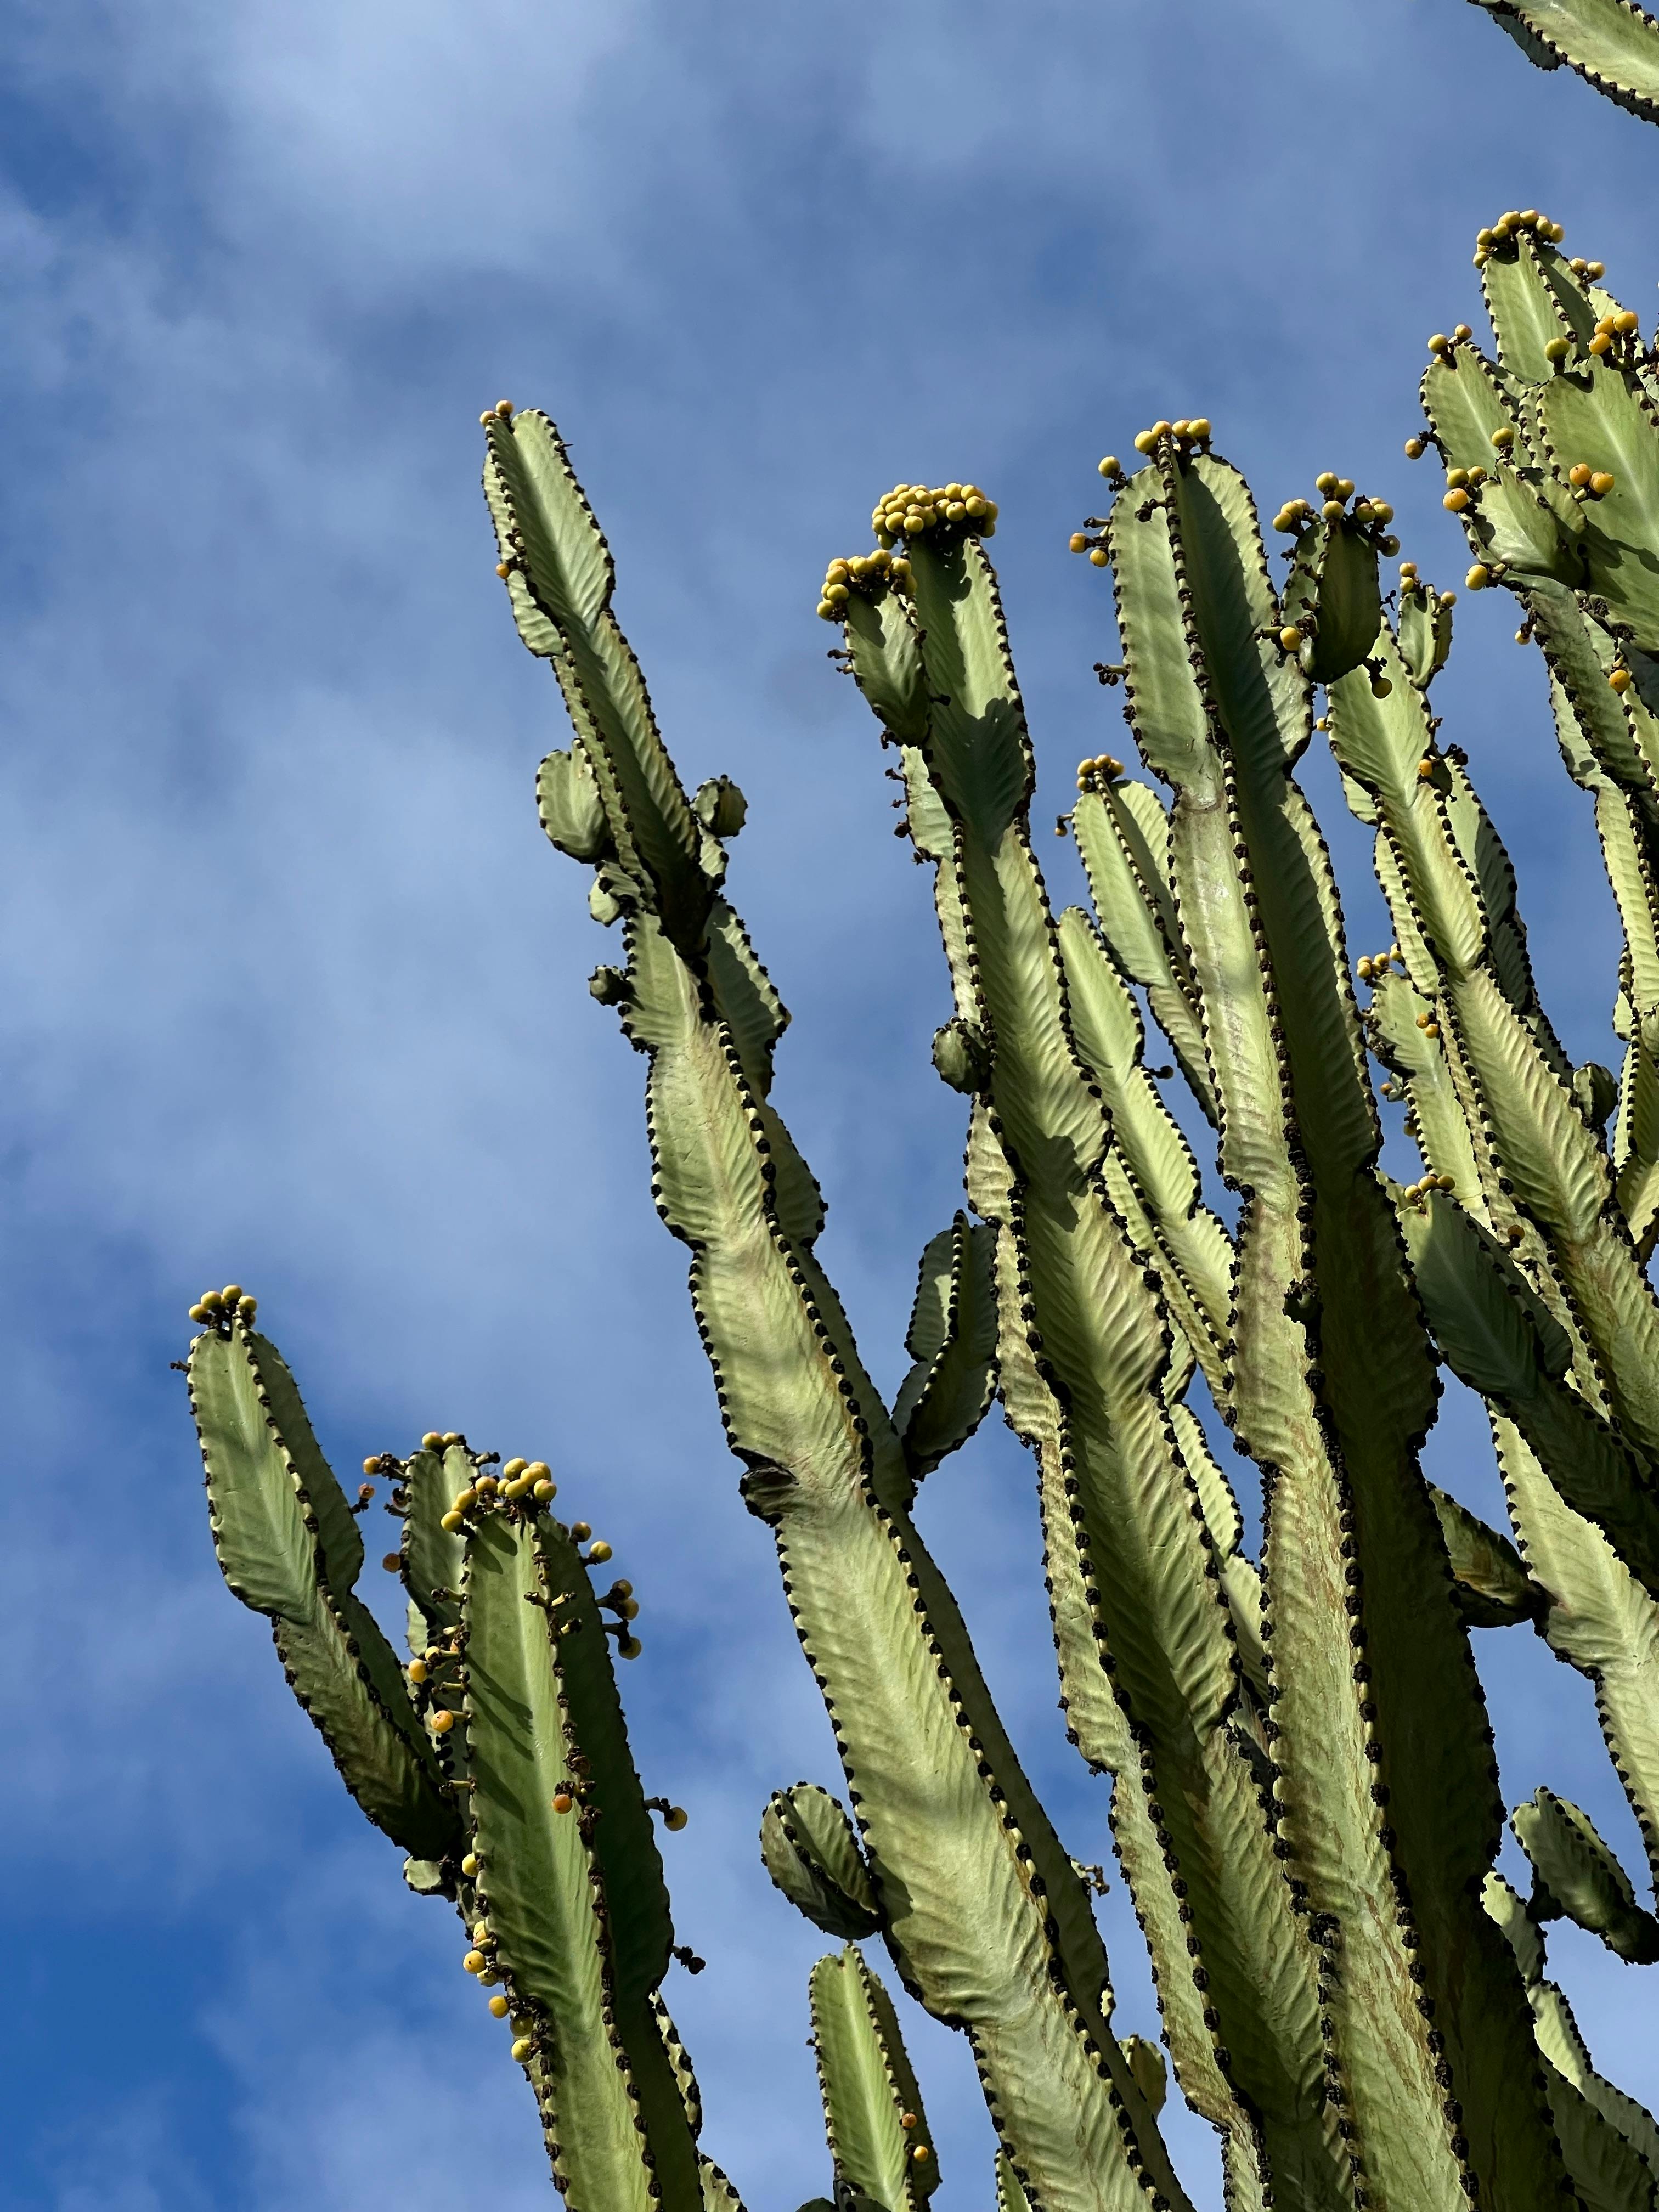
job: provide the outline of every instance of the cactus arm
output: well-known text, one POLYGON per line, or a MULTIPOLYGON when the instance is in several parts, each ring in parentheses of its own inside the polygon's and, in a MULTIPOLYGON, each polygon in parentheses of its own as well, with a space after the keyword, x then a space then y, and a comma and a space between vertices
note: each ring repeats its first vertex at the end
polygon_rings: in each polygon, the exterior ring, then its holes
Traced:
POLYGON ((1381 1139, 1365 1092, 1328 859, 1290 771, 1310 727, 1306 683, 1276 638, 1277 615, 1248 493, 1224 464, 1164 441, 1152 466, 1119 494, 1109 527, 1134 726, 1148 763, 1175 785, 1174 872, 1222 1098, 1223 1169, 1244 1187, 1235 1358, 1237 1435, 1271 1470, 1266 1553, 1285 1838, 1310 1905, 1340 1928, 1341 1969, 1323 1984, 1333 2067, 1363 2170, 1407 2203, 1452 2201, 1466 2173, 1503 2201, 1546 2201, 1559 2172, 1542 2106, 1522 2094, 1526 2021, 1509 1960, 1470 1925, 1466 1902, 1497 1843, 1488 1729, 1449 1584, 1438 1524, 1413 1455, 1432 1409, 1433 1377, 1374 1164, 1381 1139), (1391 1889, 1412 1900, 1413 1958, 1370 1901, 1391 1889), (1457 2081, 1462 2125, 1449 2129, 1435 2069, 1457 2081), (1350 1617, 1353 1656, 1330 1633, 1334 1603, 1350 1617))
POLYGON ((243 1602, 270 1617, 276 1648, 295 1693, 325 1741, 348 1788, 367 1815, 416 1860, 441 1862, 459 1847, 459 1822, 391 1647, 350 1587, 362 1559, 361 1538, 337 1484, 319 1450, 286 1366, 272 1345, 240 1318, 194 1340, 187 1367, 191 1406, 202 1447, 216 1548, 228 1585, 243 1602))
POLYGON ((951 1226, 931 1241, 922 1257, 907 1346, 915 1364, 900 1388, 892 1414, 913 1473, 918 1480, 972 1437, 988 1407, 994 1392, 996 1334, 994 1231, 958 1212, 951 1226))
POLYGON ((1449 1562, 1458 1587, 1458 1601, 1462 1616, 1469 1626, 1506 1626, 1539 1619, 1548 1603, 1547 1594, 1529 1576, 1521 1555, 1509 1541, 1448 1494, 1431 1485, 1431 1494, 1447 1547, 1449 1562))
MULTIPOLYGON (((1184 2087, 1220 2124, 1259 2138, 1267 2168, 1315 2202, 1341 2202, 1340 2165, 1318 2108, 1319 2059, 1312 1958, 1301 1932, 1271 1908, 1282 1887, 1255 1789, 1225 1722, 1239 1690, 1230 1623, 1200 1508, 1157 1395, 1169 1336, 1138 1257, 1097 1179, 1109 1139, 1098 1090, 1069 1027, 1066 970, 1029 841, 1030 753, 992 575, 975 540, 911 541, 916 618, 933 711, 922 747, 929 775, 956 827, 948 866, 967 921, 968 973, 957 979, 988 1045, 987 1120, 1009 1172, 1003 1192, 970 1176, 970 1198, 1009 1243, 1016 1275, 1011 1325, 1025 1340, 1040 1411, 1027 1439, 1056 1456, 1078 1549, 1048 1559, 1051 1585, 1075 1568, 1137 1756, 1117 1771, 1117 1840, 1155 1951, 1160 1994, 1184 2087)), ((858 605, 847 626, 857 675, 872 618, 858 605)), ((1068 1692, 1068 1717, 1089 1756, 1106 1748, 1086 1739, 1068 1692)))
POLYGON ((1540 1785, 1532 1800, 1513 1809, 1510 1824, 1532 1865, 1535 1881, 1530 1910, 1538 1920, 1564 1916, 1601 1938, 1615 1954, 1630 1963, 1649 1964, 1659 1959, 1659 1921, 1637 1904, 1630 1878, 1582 1809, 1540 1785))
MULTIPOLYGON (((1217 1217, 1201 1204, 1199 1171, 1189 1146, 1142 1063, 1144 1036, 1138 1009, 1089 919, 1079 908, 1069 908, 1060 918, 1058 931, 1070 1016, 1079 1053, 1100 1084, 1113 1134, 1106 1170, 1109 1183, 1121 1179, 1136 1210, 1143 1212, 1166 1298, 1176 1311, 1218 1405, 1225 1404, 1230 1384, 1226 1366, 1233 1256, 1231 1239, 1217 1217)), ((1129 1208, 1120 1198, 1118 1209, 1129 1218, 1129 1208)))
POLYGON ((826 2129, 839 2192, 848 2189, 885 2212, 914 2212, 939 2185, 939 2168, 920 2095, 888 1995, 854 1946, 819 1960, 809 1979, 811 2014, 826 2129))
POLYGON ((1528 580, 1552 579, 1571 587, 1583 584, 1583 515, 1551 475, 1532 439, 1529 419, 1491 363, 1470 343, 1462 343, 1430 363, 1419 386, 1421 404, 1447 465, 1489 471, 1461 517, 1476 559, 1528 580), (1508 464, 1497 459, 1493 433, 1513 436, 1512 459, 1508 464))
MULTIPOLYGON (((1474 1079, 1484 1132, 1521 1206, 1540 1230, 1612 1406, 1631 1441, 1650 1459, 1659 1455, 1659 1310, 1619 1216, 1607 1152, 1562 1076, 1553 1042, 1529 1018, 1530 978, 1522 980, 1518 1006, 1484 957, 1488 937, 1478 876, 1457 841, 1450 803, 1462 781, 1436 764, 1422 696, 1404 679, 1380 702, 1351 678, 1331 688, 1332 747, 1344 769, 1365 788, 1377 812, 1415 921, 1437 966, 1434 976, 1413 979, 1436 994, 1437 1006, 1474 1079), (1419 760, 1430 762, 1431 774, 1418 775, 1419 760)), ((1399 665, 1386 639, 1380 642, 1385 665, 1399 665)))
POLYGON ((1653 518, 1659 510, 1659 416, 1642 380, 1621 368, 1590 357, 1540 386, 1536 400, 1553 463, 1561 473, 1579 461, 1613 477, 1613 489, 1587 508, 1582 542, 1591 591, 1607 601, 1617 618, 1633 630, 1635 642, 1646 652, 1659 649, 1659 578, 1653 574, 1653 518))
POLYGON ((999 2151, 995 2162, 995 2190, 996 2212, 1031 2212, 1031 2208, 1012 2164, 1006 2153, 999 2151))
POLYGON ((410 1633, 412 1648, 418 1650, 452 1633, 459 1623, 459 1593, 465 1558, 465 1536, 443 1528, 441 1523, 457 1498, 476 1477, 477 1466, 464 1444, 435 1449, 422 1447, 403 1463, 400 1482, 404 1504, 400 1566, 411 1603, 410 1633), (418 1646, 414 1641, 417 1620, 422 1630, 418 1646))
MULTIPOLYGON (((1159 2191, 1176 2206, 1186 2200, 1104 2021, 1106 1965, 1082 1884, 1025 1781, 992 1705, 952 1599, 905 1514, 911 1481, 891 1424, 858 1358, 843 1314, 810 1248, 821 1209, 809 1177, 742 1056, 722 999, 732 983, 752 991, 753 976, 720 975, 703 941, 695 945, 648 871, 627 912, 628 975, 618 984, 627 1034, 648 1056, 647 1109, 659 1212, 692 1251, 692 1291, 732 1446, 745 1463, 744 1497, 774 1531, 797 1630, 830 1705, 896 1958, 924 2004, 969 2034, 1000 2132, 1018 2155, 1045 2212, 1136 2206, 1159 2191)), ((620 779, 604 803, 620 851, 635 798, 620 779)), ((552 471, 538 496, 579 502, 573 479, 552 471)), ((665 866, 678 883, 682 857, 672 842, 665 866)), ((677 805, 653 798, 666 822, 677 805)))
POLYGON ((884 1918, 849 1818, 837 1801, 813 1785, 803 1783, 773 1795, 761 1824, 762 1859, 775 1885, 807 1918, 827 1933, 848 1940, 878 1933, 884 1918))
POLYGON ((700 2206, 702 2193, 686 2105, 650 2000, 667 1960, 666 1906, 649 1822, 627 1752, 613 1690, 605 1700, 594 1677, 609 1670, 602 1622, 581 1563, 562 1530, 499 1510, 480 1514, 468 1535, 462 1612, 471 1784, 467 1798, 483 1942, 474 1942, 507 1983, 515 2012, 533 2022, 526 2067, 540 2104, 556 2183, 579 2212, 647 2212, 657 2197, 673 2209, 700 2206))
POLYGON ((1213 1125, 1218 1115, 1213 1088, 1205 1057, 1201 1015, 1167 874, 1168 822, 1156 793, 1145 785, 1114 780, 1103 789, 1096 785, 1081 794, 1071 819, 1100 926, 1115 957, 1132 980, 1147 990, 1149 1005, 1200 1109, 1213 1125))
POLYGON ((492 415, 487 426, 486 491, 520 634, 531 651, 552 661, 586 763, 598 784, 620 866, 634 889, 652 897, 670 940, 690 951, 700 945, 711 896, 710 838, 696 817, 663 745, 637 663, 609 608, 615 580, 611 556, 550 420, 534 409, 510 417, 492 415))
POLYGON ((1648 1469, 1632 1459, 1610 1429, 1563 1377, 1572 1356, 1573 1344, 1504 1252, 1462 1210, 1437 1192, 1425 1192, 1401 1208, 1401 1224, 1430 1325, 1453 1371, 1516 1421, 1571 1506, 1601 1528, 1649 1593, 1659 1595, 1659 1499, 1648 1469))
POLYGON ((1576 2186, 1589 2212, 1649 2212, 1656 2199, 1656 2174, 1659 2174, 1659 2129, 1648 2112, 1596 2073, 1565 1996, 1546 1975, 1544 1934, 1531 1910, 1501 1875, 1492 1871, 1483 1884, 1482 1904, 1512 1945, 1533 2011, 1536 2041, 1549 2087, 1553 2112, 1576 2186))

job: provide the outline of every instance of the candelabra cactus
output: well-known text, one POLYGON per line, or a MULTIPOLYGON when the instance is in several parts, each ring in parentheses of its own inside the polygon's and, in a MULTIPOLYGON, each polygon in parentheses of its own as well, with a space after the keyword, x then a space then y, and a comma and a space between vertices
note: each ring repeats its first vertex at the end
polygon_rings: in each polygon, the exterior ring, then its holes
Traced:
MULTIPOLYGON (((591 910, 623 944, 591 986, 643 1056, 656 1206, 690 1254, 691 1292, 746 1503, 775 1541, 789 1612, 836 1730, 848 1802, 805 1781, 773 1794, 760 1854, 778 1890, 837 1942, 808 1990, 837 2206, 921 2212, 939 2164, 891 2002, 860 1946, 883 1945, 909 1994, 969 2039, 997 2131, 999 2212, 1160 2212, 1188 2204, 1159 2132, 1164 2062, 1150 2041, 1118 2035, 1089 1867, 1069 1856, 1024 1774, 915 1515, 920 1486, 1000 1402, 1034 1460, 1061 1702, 1071 1741, 1109 1787, 1110 1830, 1148 1947, 1176 2084, 1218 2133, 1231 2209, 1655 2212, 1659 2130, 1595 2069, 1544 1961, 1543 1927, 1565 1916, 1636 1966, 1659 1960, 1659 1921, 1586 1814, 1542 1784, 1509 1817, 1534 1876, 1526 1901, 1495 1870, 1504 1812, 1471 1635, 1530 1626, 1593 1682, 1605 1739, 1659 1875, 1659 1313, 1644 1268, 1659 1223, 1659 380, 1632 318, 1531 210, 1482 232, 1477 255, 1498 343, 1488 361, 1465 325, 1434 342, 1422 398, 1480 589, 1508 586, 1547 658, 1562 755, 1593 805, 1626 939, 1616 999, 1624 1071, 1571 1064, 1538 1001, 1508 856, 1427 696, 1450 650, 1454 604, 1407 560, 1385 598, 1394 510, 1332 472, 1277 513, 1290 569, 1275 589, 1251 494, 1201 418, 1158 422, 1099 466, 1111 499, 1071 540, 1111 580, 1119 657, 1102 662, 1151 782, 1106 751, 1082 761, 1069 813, 1091 902, 1054 913, 1031 840, 1035 759, 986 544, 998 510, 975 484, 898 485, 875 504, 873 549, 831 562, 818 598, 904 788, 903 830, 930 877, 952 1004, 932 1058, 966 1103, 965 1208, 922 1251, 902 1383, 890 1409, 872 1385, 817 1252, 823 1200, 769 1097, 785 1009, 726 894, 727 848, 747 810, 727 777, 684 789, 615 615, 611 557, 550 419, 503 403, 486 414, 485 489, 520 635, 554 670, 574 731, 537 785, 550 840, 593 872, 591 910), (1351 965, 1330 856, 1296 771, 1319 732, 1374 843, 1395 942, 1351 965), (1443 1365, 1485 1401, 1514 1540, 1424 1478, 1443 1365), (1205 1394, 1262 1486, 1260 1557, 1198 1409, 1205 1394), (1423 1160, 1409 1182, 1386 1172, 1371 1060, 1423 1160), (1237 1226, 1209 1208, 1190 1129, 1209 1127, 1237 1226), (1147 1066, 1142 997, 1176 1065, 1147 1066)), ((541 2107, 556 2180, 580 2212, 724 2212, 736 2197, 700 2148, 701 2100, 659 1992, 675 1949, 652 1813, 631 1759, 609 1650, 639 1652, 630 1585, 593 1586, 610 1547, 556 1518, 547 1464, 482 1455, 453 1433, 365 1466, 392 1482, 413 1658, 403 1667, 355 1591, 363 1545, 283 1364, 235 1285, 202 1299, 188 1367, 220 1559, 236 1595, 270 1618, 284 1668, 362 1808, 405 1850, 410 1886, 451 1899, 541 2107)))
POLYGON ((1567 65, 1618 104, 1650 120, 1659 119, 1659 21, 1634 0, 1473 0, 1486 10, 1536 65, 1547 70, 1567 65))

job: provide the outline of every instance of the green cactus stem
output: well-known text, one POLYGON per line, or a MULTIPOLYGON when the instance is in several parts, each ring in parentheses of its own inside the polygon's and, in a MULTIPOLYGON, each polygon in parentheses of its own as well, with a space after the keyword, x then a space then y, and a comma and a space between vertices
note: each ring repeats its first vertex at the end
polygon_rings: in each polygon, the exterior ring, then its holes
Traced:
POLYGON ((809 1979, 812 2036, 838 2202, 849 2193, 882 2212, 920 2212, 939 2183, 940 2172, 931 2131, 890 1996, 854 1945, 819 1960, 809 1979))
POLYGON ((659 1212, 692 1251, 692 1294, 749 1504, 775 1533, 793 1618, 830 1707, 890 1945, 908 1984, 934 2013, 968 2030, 1000 2132, 1045 2212, 1185 2201, 1151 2118, 1109 2033, 1106 1965, 1082 1884, 1026 1782, 990 1702, 954 1603, 907 1515, 915 1478, 813 1252, 823 1201, 768 1097, 772 1048, 786 1018, 735 917, 715 894, 725 857, 685 800, 610 607, 610 557, 546 416, 490 416, 485 483, 521 636, 553 664, 600 791, 619 867, 605 896, 626 919, 625 1033, 650 1059, 647 1102, 659 1212), (688 821, 710 840, 699 857, 679 831, 688 821))
POLYGON ((1566 65, 1618 105, 1650 121, 1659 120, 1659 21, 1633 0, 1473 0, 1487 11, 1534 64, 1547 70, 1566 65))

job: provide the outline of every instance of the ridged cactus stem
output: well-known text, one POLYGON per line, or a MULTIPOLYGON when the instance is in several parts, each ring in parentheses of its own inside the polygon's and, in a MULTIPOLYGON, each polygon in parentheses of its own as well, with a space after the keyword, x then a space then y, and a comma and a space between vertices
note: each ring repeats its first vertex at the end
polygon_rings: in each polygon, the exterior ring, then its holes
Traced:
MULTIPOLYGON (((1385 629, 1377 651, 1397 680, 1384 701, 1350 678, 1332 690, 1330 739, 1353 797, 1376 828, 1376 866, 1411 981, 1373 968, 1372 1028, 1394 1066, 1406 1069, 1419 1143, 1431 1172, 1443 1175, 1468 1157, 1478 1177, 1453 1172, 1458 1203, 1503 1236, 1522 1271, 1507 1296, 1537 1296, 1565 1329, 1561 1362, 1583 1405, 1563 1454, 1549 1454, 1549 1433, 1528 1421, 1526 1403, 1548 1392, 1558 1419, 1571 1412, 1529 1357, 1504 1389, 1501 1374, 1467 1378, 1485 1387, 1516 1540, 1529 1568, 1553 1600, 1539 1626, 1554 1650, 1593 1681, 1604 1736, 1659 1873, 1659 1610, 1597 1518, 1598 1496, 1577 1486, 1610 1443, 1597 1422, 1606 1407, 1595 1362, 1551 1262, 1552 1244, 1515 1206, 1527 1187, 1485 1109, 1480 1064, 1445 1086, 1433 1073, 1449 1060, 1461 1070, 1470 1058, 1455 1012, 1461 976, 1478 963, 1498 979, 1514 1065, 1535 1071, 1531 1096, 1539 1102, 1529 1129, 1512 1098, 1507 1124, 1525 1133, 1523 1159, 1559 1160, 1558 1129, 1586 1158, 1593 1139, 1559 1073, 1559 1049, 1539 1020, 1508 860, 1458 758, 1433 749, 1426 702, 1401 666, 1385 629), (1591 1511, 1587 1519, 1568 1502, 1562 1480, 1591 1511), (1392 1011, 1410 1004, 1422 1010, 1414 1019, 1392 1011)), ((1640 1491, 1640 1471, 1615 1471, 1621 1484, 1640 1491)), ((1505 1066, 1486 1061, 1486 1080, 1505 1081, 1505 1066)))
POLYGON ((1069 1024, 1066 968, 1029 837, 1030 752, 989 562, 974 537, 950 532, 909 541, 914 606, 884 587, 848 603, 851 664, 878 712, 925 696, 926 721, 886 727, 907 749, 912 833, 941 872, 938 898, 955 991, 983 1042, 984 1075, 969 1157, 969 1199, 997 1228, 1001 1263, 1003 1390, 1011 1420, 1039 1456, 1055 1624, 1070 1729, 1088 1759, 1114 1771, 1116 1839, 1148 1939, 1176 2071, 1191 2102, 1225 2131, 1255 2187, 1310 2206, 1348 2204, 1346 2162, 1324 2106, 1314 1954, 1278 1875, 1262 1789, 1237 1738, 1245 1702, 1230 1614, 1202 1507, 1159 1389, 1172 1340, 1155 1285, 1111 1202, 1103 1170, 1112 1127, 1069 1024))
POLYGON ((812 1253, 823 1203, 765 1093, 783 1012, 734 921, 724 919, 711 891, 725 859, 711 837, 709 921, 700 942, 684 926, 697 902, 684 883, 678 846, 617 809, 657 807, 668 825, 687 807, 624 646, 596 647, 611 634, 610 559, 549 421, 529 413, 492 419, 486 479, 522 636, 560 672, 583 749, 628 755, 599 786, 611 848, 631 864, 611 877, 609 895, 626 915, 627 971, 616 988, 628 1036, 650 1058, 647 1106, 659 1212, 692 1251, 692 1297, 749 1504, 774 1530, 794 1624, 830 1709, 892 1949, 908 1984, 933 2012, 968 2031, 998 2130, 1041 2212, 1081 2212, 1185 2201, 1146 2107, 1107 2027, 1106 1966, 1083 1887, 1023 1776, 985 1688, 955 1605, 907 1516, 913 1480, 890 1421, 859 1361, 843 1314, 812 1253), (628 696, 607 702, 589 696, 619 672, 628 696), (659 885, 653 856, 659 847, 671 855, 670 878, 659 885))
POLYGON ((1659 21, 1635 0, 1474 0, 1474 4, 1486 9, 1534 64, 1543 69, 1570 68, 1608 98, 1648 121, 1659 120, 1659 21))
POLYGON ((1484 1705, 1455 1604, 1437 1517, 1415 1457, 1435 1408, 1434 1370, 1389 1205, 1373 1171, 1382 1138, 1367 1090, 1328 856, 1291 771, 1311 730, 1309 688, 1269 582, 1253 508, 1243 481, 1220 460, 1161 437, 1148 468, 1118 492, 1107 537, 1127 665, 1128 715, 1147 764, 1174 787, 1172 870, 1221 1100, 1223 1171, 1243 1194, 1231 1419, 1263 1473, 1274 1746, 1288 1870, 1331 1963, 1322 1989, 1332 2073, 1357 2171, 1374 2200, 1401 2206, 1553 2203, 1562 2177, 1542 2094, 1530 2094, 1530 2038, 1512 1962, 1468 1922, 1468 1900, 1495 1851, 1501 1814, 1484 1705))
POLYGON ((574 1534, 545 1510, 554 1486, 541 1463, 511 1462, 500 1476, 458 1436, 428 1436, 406 1462, 382 1455, 370 1468, 392 1477, 404 1543, 386 1564, 401 1569, 410 1601, 411 1665, 404 1670, 352 1588, 363 1556, 356 1521, 317 1443, 293 1379, 274 1346, 220 1295, 187 1365, 222 1565, 236 1595, 272 1616, 289 1675, 363 1810, 407 1850, 410 1887, 453 1899, 469 1933, 465 1966, 495 1996, 540 2107, 554 2180, 575 2212, 707 2212, 737 2202, 696 2147, 699 2119, 683 2055, 656 1993, 672 1955, 672 1929, 649 1808, 632 1761, 598 1600, 574 1534))

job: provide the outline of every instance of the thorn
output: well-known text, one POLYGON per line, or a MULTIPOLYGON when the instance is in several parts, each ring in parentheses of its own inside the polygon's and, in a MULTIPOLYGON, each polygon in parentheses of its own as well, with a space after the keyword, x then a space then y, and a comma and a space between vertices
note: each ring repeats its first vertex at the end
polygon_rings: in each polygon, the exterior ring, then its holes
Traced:
POLYGON ((188 1373, 188 1363, 174 1359, 169 1363, 170 1370, 188 1373))
POLYGON ((693 1975, 700 1974, 705 1969, 706 1962, 685 1946, 674 1946, 671 1955, 678 1960, 693 1975))

